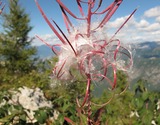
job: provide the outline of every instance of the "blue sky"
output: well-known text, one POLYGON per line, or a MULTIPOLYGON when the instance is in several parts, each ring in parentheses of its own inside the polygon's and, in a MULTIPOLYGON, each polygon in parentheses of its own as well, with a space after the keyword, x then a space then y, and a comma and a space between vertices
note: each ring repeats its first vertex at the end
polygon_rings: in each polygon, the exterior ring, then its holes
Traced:
MULTIPOLYGON (((108 35, 111 35, 126 18, 126 16, 130 14, 134 9, 138 7, 138 10, 132 18, 128 23, 126 27, 124 27, 117 37, 122 38, 122 40, 135 42, 137 41, 154 40, 160 41, 160 11, 160 0, 123 0, 122 4, 120 6, 112 18, 111 17, 110 23, 107 24, 108 29, 112 29, 113 30, 109 30, 108 35)), ((36 34, 43 37, 45 40, 49 42, 58 41, 54 34, 44 20, 41 15, 35 4, 34 0, 20 0, 20 5, 21 5, 25 8, 27 13, 30 15, 31 21, 30 25, 34 27, 31 33, 30 32, 30 36, 34 36, 36 34)), ((43 9, 46 14, 48 18, 50 18, 54 19, 63 30, 65 30, 65 28, 60 9, 58 5, 55 0, 38 0, 39 3, 43 9)), ((75 0, 60 0, 77 15, 79 15, 79 12, 77 11, 77 7, 75 3, 75 0)), ((103 0, 103 4, 102 8, 110 4, 113 0, 103 0)), ((39 42, 35 40, 35 45, 40 45, 40 43, 39 42)), ((72 18, 72 20, 75 24, 76 26, 76 22, 77 21, 72 18)), ((7 4, 7 0, 1 0, 4 2, 7 4)), ((86 9, 83 10, 86 11, 86 9)))

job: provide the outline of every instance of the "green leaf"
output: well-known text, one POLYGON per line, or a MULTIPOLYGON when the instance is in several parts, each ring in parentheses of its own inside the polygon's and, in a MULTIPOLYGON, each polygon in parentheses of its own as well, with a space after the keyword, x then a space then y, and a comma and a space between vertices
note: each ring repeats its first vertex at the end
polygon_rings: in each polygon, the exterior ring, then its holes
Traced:
POLYGON ((140 98, 136 98, 135 101, 136 108, 139 109, 143 107, 144 103, 144 101, 140 98))
POLYGON ((20 114, 20 119, 24 121, 26 121, 26 116, 27 115, 23 114, 21 116, 20 114))
POLYGON ((149 93, 147 92, 143 92, 142 97, 142 98, 144 101, 149 97, 149 93))
POLYGON ((38 122, 42 124, 45 123, 48 116, 47 117, 47 112, 44 110, 40 110, 36 112, 36 116, 35 116, 38 122))
POLYGON ((142 123, 146 125, 150 123, 150 125, 153 118, 153 112, 152 112, 148 110, 147 109, 145 115, 144 113, 142 119, 142 123))

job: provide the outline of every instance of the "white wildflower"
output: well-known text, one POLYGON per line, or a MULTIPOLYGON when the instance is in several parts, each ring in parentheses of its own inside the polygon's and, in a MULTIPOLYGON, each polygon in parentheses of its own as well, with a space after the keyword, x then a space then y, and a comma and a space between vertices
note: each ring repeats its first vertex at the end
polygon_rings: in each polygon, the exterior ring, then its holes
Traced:
POLYGON ((11 115, 12 114, 11 111, 8 110, 8 115, 11 115))
POLYGON ((59 112, 56 110, 54 110, 54 114, 52 115, 54 115, 54 119, 57 120, 59 115, 59 112))
POLYGON ((13 120, 13 125, 15 125, 19 123, 19 116, 15 116, 13 120))
POLYGON ((130 117, 130 118, 134 116, 134 112, 132 111, 131 110, 130 117))
POLYGON ((6 104, 6 100, 4 98, 0 104, 0 108, 4 106, 6 104))
POLYGON ((153 119, 151 122, 151 125, 157 125, 155 121, 153 119))
POLYGON ((60 115, 59 111, 55 110, 53 112, 53 116, 51 117, 49 117, 49 121, 53 122, 58 119, 59 113, 60 115))
POLYGON ((139 117, 140 117, 137 111, 131 111, 130 116, 130 118, 134 116, 139 117))
POLYGON ((136 117, 140 117, 137 111, 135 111, 135 113, 136 117))
POLYGON ((33 123, 37 122, 37 121, 34 116, 35 114, 35 112, 30 110, 29 112, 29 110, 25 110, 25 111, 27 114, 26 123, 33 123))
POLYGON ((156 105, 157 105, 157 110, 159 110, 160 108, 160 101, 159 99, 156 105))

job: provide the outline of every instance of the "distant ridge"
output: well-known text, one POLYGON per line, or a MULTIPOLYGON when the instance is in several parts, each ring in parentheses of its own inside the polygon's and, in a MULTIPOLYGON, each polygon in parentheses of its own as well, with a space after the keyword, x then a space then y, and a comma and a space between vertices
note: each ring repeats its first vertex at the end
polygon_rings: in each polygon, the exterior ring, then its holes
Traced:
POLYGON ((36 46, 37 50, 37 56, 42 59, 47 59, 52 57, 56 55, 52 52, 51 48, 49 48, 49 47, 45 45, 40 45, 42 46, 36 46))
POLYGON ((135 48, 136 53, 134 59, 134 63, 133 72, 131 76, 133 81, 135 81, 141 78, 148 81, 148 85, 150 89, 158 91, 160 91, 160 58, 160 41, 145 41, 147 42, 142 42, 137 44, 135 48))

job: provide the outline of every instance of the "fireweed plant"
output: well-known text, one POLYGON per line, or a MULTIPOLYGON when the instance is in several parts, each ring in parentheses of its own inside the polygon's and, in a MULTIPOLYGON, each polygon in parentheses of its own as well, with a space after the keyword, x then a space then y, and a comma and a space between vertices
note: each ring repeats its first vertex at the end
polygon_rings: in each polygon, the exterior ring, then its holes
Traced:
MULTIPOLYGON (((72 12, 67 6, 65 6, 61 0, 56 0, 61 10, 65 25, 68 32, 68 35, 65 34, 58 25, 52 18, 51 23, 37 1, 38 0, 34 0, 37 6, 43 17, 52 30, 60 40, 62 44, 50 45, 37 35, 35 36, 39 39, 52 49, 54 53, 58 56, 58 61, 53 69, 53 73, 56 78, 62 80, 70 80, 76 77, 71 70, 74 67, 86 80, 86 90, 84 98, 81 104, 77 98, 77 104, 81 113, 85 106, 87 110, 87 125, 96 124, 100 124, 99 120, 95 121, 91 118, 92 113, 91 108, 91 84, 96 81, 98 83, 105 81, 109 84, 111 88, 108 91, 116 88, 117 80, 117 76, 116 74, 117 70, 121 70, 125 72, 129 70, 133 66, 132 55, 130 49, 122 45, 120 40, 115 38, 115 36, 127 22, 136 11, 136 8, 125 21, 110 38, 107 37, 105 31, 105 26, 118 8, 122 2, 122 0, 116 0, 103 10, 100 11, 101 6, 103 0, 99 0, 99 3, 95 0, 76 0, 78 9, 80 11, 81 17, 79 17, 72 12), (73 26, 73 25, 68 15, 81 22, 82 25, 78 26, 73 26), (94 16, 102 17, 102 20, 97 23, 93 22, 92 20, 94 16), (110 69, 112 69, 113 75, 113 80, 109 76, 108 78, 110 69), (86 3, 87 7, 87 13, 85 13, 83 7, 86 3), (56 49, 57 45, 61 49, 59 50, 56 49)), ((65 116, 65 120, 71 124, 75 124, 72 120, 66 117, 65 116)), ((104 107, 108 102, 100 106, 104 107)))

